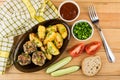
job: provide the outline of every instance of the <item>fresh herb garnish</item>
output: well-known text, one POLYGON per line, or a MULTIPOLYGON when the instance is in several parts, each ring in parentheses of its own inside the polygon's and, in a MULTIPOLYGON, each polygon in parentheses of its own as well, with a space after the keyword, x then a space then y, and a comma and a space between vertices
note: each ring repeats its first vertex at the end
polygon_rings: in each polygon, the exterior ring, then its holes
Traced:
POLYGON ((92 33, 92 29, 90 25, 86 22, 80 22, 78 23, 74 26, 73 31, 74 36, 81 40, 85 40, 85 39, 89 38, 92 33))

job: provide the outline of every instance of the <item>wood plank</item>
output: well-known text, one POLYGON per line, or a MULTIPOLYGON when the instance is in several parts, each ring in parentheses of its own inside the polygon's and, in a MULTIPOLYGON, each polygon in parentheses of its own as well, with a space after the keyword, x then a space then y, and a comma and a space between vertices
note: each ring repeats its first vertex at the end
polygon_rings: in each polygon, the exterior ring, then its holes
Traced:
MULTIPOLYGON (((111 3, 107 2, 109 3, 102 2, 104 3, 92 3, 95 7, 97 12, 100 13, 120 13, 120 12, 119 8, 120 9, 119 3, 120 4, 119 2, 111 3)), ((81 10, 81 12, 85 12, 83 13, 88 12, 88 6, 92 4, 90 3, 83 2, 81 3, 80 1, 76 1, 76 2, 79 6, 81 10)), ((62 1, 58 2, 57 0, 56 2, 52 2, 58 7, 62 1)))
POLYGON ((27 75, 24 74, 16 75, 16 77, 14 77, 14 74, 6 74, 6 77, 4 74, 1 78, 3 79, 1 80, 34 80, 32 79, 37 80, 89 80, 87 79, 92 80, 102 80, 100 79, 105 80, 119 80, 120 76, 102 76, 88 77, 86 76, 73 73, 72 75, 66 75, 62 77, 52 77, 49 75, 46 76, 46 77, 42 74, 33 74, 35 75, 31 74, 27 75))
POLYGON ((0 1, 0 5, 2 5, 4 2, 5 1, 0 1))
POLYGON ((0 0, 0 2, 5 2, 7 0, 0 0))
MULTIPOLYGON (((120 0, 73 0, 77 2, 78 2, 78 1, 82 3, 83 2, 92 3, 90 2, 99 3, 104 3, 102 2, 107 3, 113 3, 120 2, 120 0)), ((50 0, 54 2, 63 2, 65 0, 56 0, 58 1, 54 0, 50 0)))
MULTIPOLYGON (((118 17, 120 14, 118 13, 98 13, 98 14, 100 21, 99 23, 102 29, 120 29, 120 24, 117 23, 120 23, 120 17, 118 17)), ((79 17, 76 21, 79 20, 87 20, 91 22, 90 17, 89 19, 88 11, 87 13, 81 12, 80 16, 79 17)), ((72 24, 75 22, 69 23, 71 25, 72 27, 72 24)))

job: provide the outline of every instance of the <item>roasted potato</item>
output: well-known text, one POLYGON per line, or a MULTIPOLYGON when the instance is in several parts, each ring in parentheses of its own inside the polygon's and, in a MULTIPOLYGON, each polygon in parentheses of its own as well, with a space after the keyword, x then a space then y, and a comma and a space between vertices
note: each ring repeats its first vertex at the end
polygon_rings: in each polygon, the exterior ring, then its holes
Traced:
POLYGON ((40 25, 39 24, 38 31, 38 36, 41 41, 43 41, 45 37, 46 33, 46 28, 44 26, 40 25))
POLYGON ((61 35, 59 35, 61 34, 57 32, 56 34, 56 38, 55 38, 54 42, 57 48, 60 49, 62 47, 63 43, 63 39, 61 35))
POLYGON ((45 49, 44 47, 41 47, 41 49, 44 53, 47 59, 50 60, 52 59, 52 55, 46 50, 45 49))
POLYGON ((67 36, 67 32, 66 27, 62 24, 56 24, 56 25, 58 29, 58 31, 61 35, 64 40, 67 36))
POLYGON ((51 54, 47 52, 48 53, 45 53, 46 58, 49 60, 53 59, 52 58, 52 54, 51 54))
POLYGON ((29 36, 30 41, 34 42, 37 46, 38 47, 44 46, 43 45, 42 43, 35 33, 30 33, 29 36))
POLYGON ((55 55, 57 55, 61 53, 59 51, 53 43, 54 42, 48 42, 47 45, 47 50, 50 54, 55 55))
POLYGON ((44 45, 45 45, 49 42, 54 40, 56 36, 56 33, 52 31, 48 32, 44 41, 44 45))
POLYGON ((57 32, 57 27, 58 26, 55 25, 47 27, 46 31, 48 32, 52 31, 57 32))

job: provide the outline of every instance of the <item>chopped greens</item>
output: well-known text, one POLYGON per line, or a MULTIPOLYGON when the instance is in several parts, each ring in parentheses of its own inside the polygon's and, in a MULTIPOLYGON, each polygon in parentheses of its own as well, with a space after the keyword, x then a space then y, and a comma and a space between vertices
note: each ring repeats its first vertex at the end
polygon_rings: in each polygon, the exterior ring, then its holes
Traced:
POLYGON ((90 37, 92 33, 92 29, 90 25, 86 22, 80 22, 76 24, 75 25, 73 29, 73 33, 75 37, 81 40, 84 40, 90 37))

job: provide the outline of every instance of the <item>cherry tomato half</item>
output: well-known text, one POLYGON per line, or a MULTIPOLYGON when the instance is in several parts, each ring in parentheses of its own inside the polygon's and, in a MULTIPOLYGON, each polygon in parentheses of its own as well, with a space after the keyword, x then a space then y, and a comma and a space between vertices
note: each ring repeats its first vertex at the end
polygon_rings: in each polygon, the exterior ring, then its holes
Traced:
POLYGON ((101 46, 101 42, 97 41, 93 41, 95 42, 92 42, 86 45, 85 48, 86 53, 90 55, 94 55, 100 48, 101 46))
POLYGON ((84 50, 85 45, 82 43, 80 43, 74 46, 68 50, 69 54, 73 57, 78 57, 81 53, 82 55, 82 53, 84 50))

